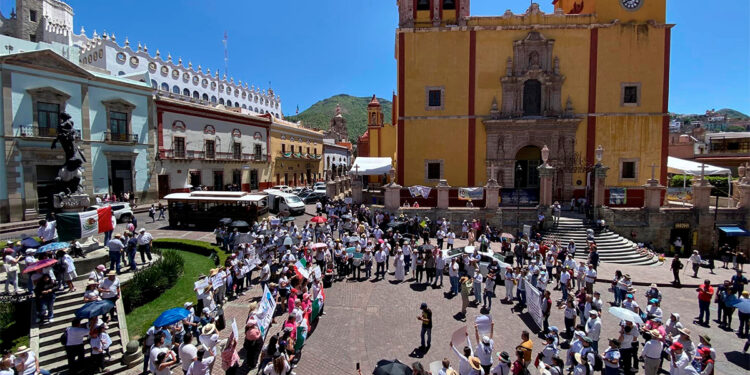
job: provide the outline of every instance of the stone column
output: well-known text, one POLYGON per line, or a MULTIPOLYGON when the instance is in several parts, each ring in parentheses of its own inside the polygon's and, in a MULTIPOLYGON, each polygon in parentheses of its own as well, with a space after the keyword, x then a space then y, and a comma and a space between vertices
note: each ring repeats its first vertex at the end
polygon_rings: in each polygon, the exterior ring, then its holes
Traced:
POLYGON ((599 165, 595 167, 595 173, 594 196, 594 208, 605 206, 605 195, 607 171, 608 171, 609 167, 599 165))
POLYGON ((400 206, 400 191, 402 186, 396 183, 395 182, 395 169, 392 168, 390 171, 390 178, 391 182, 384 186, 385 192, 384 197, 386 210, 393 212, 397 211, 400 206))
POLYGON ((363 195, 363 184, 360 176, 356 176, 351 183, 352 187, 352 199, 353 203, 362 203, 363 195))
POLYGON ((708 210, 710 205, 710 198, 711 190, 713 187, 709 182, 701 177, 700 179, 696 180, 693 184, 692 188, 693 192, 693 199, 692 203, 694 208, 700 211, 708 210))
POLYGON ((337 190, 336 183, 333 181, 330 181, 330 180, 326 182, 326 194, 328 198, 333 199, 335 198, 337 194, 337 190))
POLYGON ((447 209, 449 206, 449 192, 451 187, 447 184, 447 180, 441 179, 436 187, 437 193, 437 207, 441 209, 447 209))
POLYGON ((750 211, 750 184, 744 183, 736 184, 737 188, 737 193, 739 198, 739 202, 737 206, 738 209, 742 209, 746 211, 750 211))
POLYGON ((662 204, 662 192, 666 190, 665 186, 660 185, 658 180, 652 178, 647 181, 647 184, 644 185, 645 192, 644 201, 644 208, 650 211, 658 211, 662 204))
POLYGON ((537 168, 539 173, 540 179, 540 186, 539 207, 548 207, 552 205, 552 190, 553 186, 552 182, 556 169, 548 164, 544 163, 537 168))

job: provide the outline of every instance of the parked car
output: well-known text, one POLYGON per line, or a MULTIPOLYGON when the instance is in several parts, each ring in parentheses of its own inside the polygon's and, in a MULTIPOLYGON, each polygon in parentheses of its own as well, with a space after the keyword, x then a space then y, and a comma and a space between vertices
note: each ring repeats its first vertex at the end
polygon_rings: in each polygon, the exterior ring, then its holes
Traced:
MULTIPOLYGON (((507 258, 500 254, 489 251, 481 252, 480 250, 479 254, 481 258, 479 262, 480 270, 483 275, 487 275, 487 266, 495 259, 499 260, 499 265, 502 270, 511 265, 506 263, 506 260, 512 262, 512 258, 507 258)), ((462 253, 470 255, 474 254, 475 246, 467 246, 465 247, 459 247, 451 249, 443 249, 442 251, 446 264, 450 264, 452 258, 461 256, 462 253)))
POLYGON ((293 189, 286 185, 278 185, 274 186, 270 189, 279 190, 285 193, 291 193, 293 189))
POLYGON ((314 203, 315 203, 326 197, 326 193, 322 192, 313 191, 307 195, 303 198, 302 198, 305 204, 314 203))
POLYGON ((133 212, 129 203, 121 203, 116 203, 101 205, 96 205, 88 207, 85 211, 92 211, 107 206, 111 206, 113 215, 118 223, 128 222, 132 221, 133 216, 133 212))

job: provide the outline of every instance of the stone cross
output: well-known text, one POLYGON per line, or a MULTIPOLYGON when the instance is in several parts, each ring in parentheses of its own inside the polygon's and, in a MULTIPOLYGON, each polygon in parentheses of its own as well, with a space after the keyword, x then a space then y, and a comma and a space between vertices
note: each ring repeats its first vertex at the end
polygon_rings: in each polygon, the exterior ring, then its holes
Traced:
POLYGON ((655 163, 652 163, 651 168, 651 180, 655 180, 655 170, 657 166, 655 163))
POLYGON ((489 167, 490 175, 488 181, 496 181, 495 176, 495 172, 497 168, 494 162, 491 161, 490 160, 488 169, 489 167))
POLYGON ((702 164, 701 167, 701 180, 704 180, 705 173, 705 169, 706 165, 704 164, 702 164))
POLYGON ((354 170, 355 168, 355 173, 358 177, 358 173, 359 165, 355 165, 354 170))

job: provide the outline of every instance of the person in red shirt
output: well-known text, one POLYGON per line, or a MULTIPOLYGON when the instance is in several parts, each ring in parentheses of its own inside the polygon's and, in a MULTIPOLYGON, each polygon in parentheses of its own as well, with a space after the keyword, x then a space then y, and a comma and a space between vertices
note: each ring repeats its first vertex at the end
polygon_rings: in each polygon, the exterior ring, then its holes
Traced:
POLYGON ((699 286, 696 290, 698 293, 699 315, 696 320, 698 324, 703 325, 706 327, 710 327, 710 313, 709 308, 712 297, 714 293, 714 289, 710 284, 710 280, 706 279, 703 285, 699 286), (702 320, 705 312, 705 322, 702 320))

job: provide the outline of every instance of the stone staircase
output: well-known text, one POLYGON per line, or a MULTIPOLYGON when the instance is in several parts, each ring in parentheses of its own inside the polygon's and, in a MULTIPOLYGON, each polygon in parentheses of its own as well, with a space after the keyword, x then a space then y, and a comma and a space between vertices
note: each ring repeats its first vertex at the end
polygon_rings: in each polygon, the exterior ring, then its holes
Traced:
MULTIPOLYGON (((65 329, 69 327, 74 317, 75 311, 83 305, 83 293, 87 279, 79 280, 73 283, 78 291, 71 293, 58 294, 54 304, 55 317, 52 323, 47 322, 40 326, 35 323, 35 319, 32 315, 31 334, 31 346, 39 355, 39 361, 40 367, 49 371, 54 374, 67 374, 67 362, 66 353, 59 341, 65 329)), ((109 351, 111 356, 109 360, 105 359, 107 374, 112 374, 124 371, 128 368, 121 364, 125 346, 129 340, 125 320, 125 312, 120 300, 117 304, 117 318, 110 321, 107 332, 110 336, 112 341, 109 351)), ((90 354, 90 347, 87 342, 85 348, 87 358, 90 354)))
MULTIPOLYGON (((655 257, 650 259, 646 256, 642 255, 637 252, 637 245, 633 242, 609 230, 605 230, 598 233, 594 236, 600 258, 602 262, 609 263, 650 266, 658 264, 658 258, 655 257)), ((576 259, 586 259, 588 254, 585 250, 587 248, 586 237, 586 232, 587 226, 585 226, 582 219, 575 218, 561 217, 559 223, 544 234, 544 239, 557 239, 562 246, 566 246, 572 238, 576 244, 576 259)))

